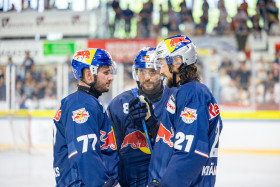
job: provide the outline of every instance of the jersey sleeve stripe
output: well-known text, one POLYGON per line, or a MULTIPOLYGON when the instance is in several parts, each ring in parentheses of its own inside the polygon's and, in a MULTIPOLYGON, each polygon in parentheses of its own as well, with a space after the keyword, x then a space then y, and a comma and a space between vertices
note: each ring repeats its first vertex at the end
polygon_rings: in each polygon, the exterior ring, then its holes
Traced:
POLYGON ((71 153, 68 157, 69 160, 70 158, 78 153, 76 150, 75 152, 71 153))
POLYGON ((197 150, 196 150, 193 152, 199 155, 204 157, 209 158, 209 156, 208 155, 197 150))

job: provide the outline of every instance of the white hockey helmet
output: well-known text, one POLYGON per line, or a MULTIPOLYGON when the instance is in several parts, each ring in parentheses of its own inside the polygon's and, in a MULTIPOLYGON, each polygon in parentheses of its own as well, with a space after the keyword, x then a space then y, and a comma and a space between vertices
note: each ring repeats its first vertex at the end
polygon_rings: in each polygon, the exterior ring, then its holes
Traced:
POLYGON ((176 35, 178 36, 173 36, 166 39, 165 39, 158 44, 156 49, 157 55, 157 59, 161 58, 165 58, 168 65, 169 65, 173 64, 174 60, 174 59, 179 57, 182 59, 182 63, 189 65, 196 63, 197 59, 197 54, 196 47, 193 43, 187 36, 181 35, 176 35))

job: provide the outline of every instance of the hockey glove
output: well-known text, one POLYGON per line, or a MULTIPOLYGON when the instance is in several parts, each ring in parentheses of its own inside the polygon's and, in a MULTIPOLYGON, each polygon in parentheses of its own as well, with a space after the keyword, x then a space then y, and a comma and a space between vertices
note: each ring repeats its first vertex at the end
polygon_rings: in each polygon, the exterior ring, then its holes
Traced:
POLYGON ((120 186, 118 180, 112 177, 110 177, 105 183, 102 187, 119 187, 120 186))
POLYGON ((141 103, 145 103, 146 105, 147 111, 145 119, 149 134, 150 138, 151 139, 153 140, 157 132, 158 128, 157 122, 158 122, 156 117, 154 113, 153 106, 151 102, 151 101, 142 95, 140 96, 139 97, 139 98, 141 102, 141 103))
POLYGON ((136 126, 136 128, 140 128, 141 130, 142 124, 141 120, 145 119, 147 111, 146 104, 139 102, 139 98, 138 97, 134 97, 129 103, 129 115, 131 119, 136 126))

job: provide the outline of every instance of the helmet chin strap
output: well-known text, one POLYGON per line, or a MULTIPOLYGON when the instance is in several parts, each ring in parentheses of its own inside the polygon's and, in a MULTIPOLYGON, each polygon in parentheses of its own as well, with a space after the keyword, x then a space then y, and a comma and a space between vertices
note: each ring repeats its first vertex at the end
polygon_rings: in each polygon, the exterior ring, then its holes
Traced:
POLYGON ((87 83, 82 77, 80 80, 85 83, 85 84, 89 86, 89 90, 87 92, 92 95, 96 96, 97 98, 102 95, 102 92, 98 91, 95 87, 95 85, 97 81, 97 75, 94 75, 94 81, 90 83, 87 83))
POLYGON ((176 76, 177 78, 177 74, 180 74, 180 70, 179 72, 173 72, 170 63, 168 66, 170 74, 171 72, 172 74, 173 82, 172 83, 172 87, 178 87, 180 84, 180 80, 177 82, 176 78, 177 80, 176 76))

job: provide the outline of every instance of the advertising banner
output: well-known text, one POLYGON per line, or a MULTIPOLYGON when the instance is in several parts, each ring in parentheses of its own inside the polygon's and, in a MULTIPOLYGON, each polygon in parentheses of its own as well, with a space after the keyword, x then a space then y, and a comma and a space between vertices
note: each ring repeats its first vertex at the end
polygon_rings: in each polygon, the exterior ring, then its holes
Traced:
POLYGON ((132 62, 139 51, 144 47, 156 47, 157 41, 156 39, 110 39, 106 40, 89 40, 88 43, 88 47, 91 48, 101 48, 107 50, 111 55, 113 59, 113 60, 121 62, 125 60, 126 59, 131 62, 132 62))
POLYGON ((44 12, 32 12, 10 13, 1 13, 0 16, 1 23, 0 28, 1 32, 0 33, 0 37, 32 37, 38 35, 42 36, 46 36, 50 33, 61 33, 65 36, 84 36, 89 34, 89 12, 85 11, 81 12, 65 11, 46 11, 44 12))

